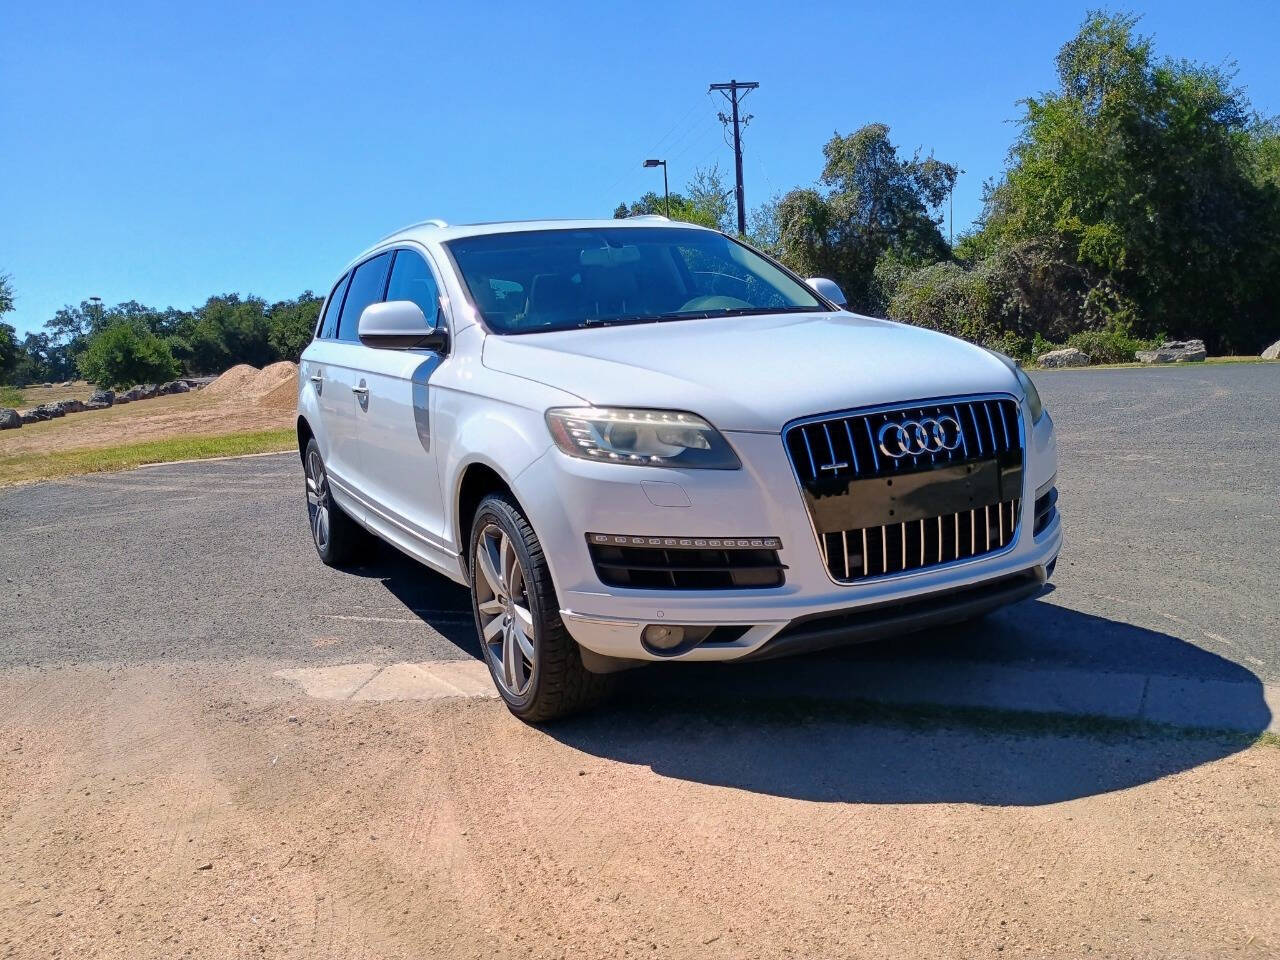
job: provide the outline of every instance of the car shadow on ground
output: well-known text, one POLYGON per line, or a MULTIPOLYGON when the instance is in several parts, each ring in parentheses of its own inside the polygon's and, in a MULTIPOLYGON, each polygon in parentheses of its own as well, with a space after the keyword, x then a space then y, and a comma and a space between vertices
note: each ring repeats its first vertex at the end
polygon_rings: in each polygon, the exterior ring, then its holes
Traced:
MULTIPOLYGON (((1271 719, 1259 678, 1243 666, 1169 634, 1076 611, 1048 600, 1050 590, 1040 598, 1013 606, 977 622, 809 656, 744 664, 669 664, 620 674, 618 697, 593 713, 544 726, 544 733, 584 753, 648 767, 663 776, 789 798, 838 802, 897 803, 960 802, 1017 806, 1047 804, 1132 787, 1231 755, 1244 747, 1271 719), (1106 677, 1144 675, 1185 678, 1189 695, 1220 700, 1202 705, 1240 735, 1192 735, 1118 721, 1060 720, 1040 714, 954 712, 912 702, 909 693, 915 677, 934 690, 969 683, 991 667, 1011 669, 1011 682, 1054 668, 1097 675, 1101 713, 1121 714, 1125 704, 1107 702, 1106 677), (873 673, 909 691, 888 705, 848 698, 847 689, 873 673)), ((381 546, 357 574, 378 579, 403 606, 470 657, 481 658, 467 591, 390 548, 381 546)))
POLYGON ((874 669, 882 675, 927 674, 935 690, 939 680, 964 684, 987 661, 1031 669, 1053 655, 1059 644, 1077 643, 1086 669, 1156 673, 1176 669, 1198 696, 1231 700, 1209 705, 1237 729, 1260 733, 1271 721, 1259 678, 1245 668, 1172 636, 1038 600, 1026 602, 974 625, 858 646, 831 654, 749 664, 672 665, 624 675, 620 698, 604 711, 545 727, 550 736, 585 753, 648 767, 664 776, 794 799, 864 803, 960 802, 1004 806, 1042 805, 1136 786, 1237 753, 1251 740, 1251 734, 1198 735, 1121 720, 1103 721, 915 706, 908 700, 887 704, 827 698, 842 685, 874 669))
POLYGON ((480 659, 481 651, 475 627, 469 591, 387 544, 378 542, 373 545, 364 564, 347 569, 349 573, 381 581, 384 588, 412 614, 417 617, 468 656, 480 659))

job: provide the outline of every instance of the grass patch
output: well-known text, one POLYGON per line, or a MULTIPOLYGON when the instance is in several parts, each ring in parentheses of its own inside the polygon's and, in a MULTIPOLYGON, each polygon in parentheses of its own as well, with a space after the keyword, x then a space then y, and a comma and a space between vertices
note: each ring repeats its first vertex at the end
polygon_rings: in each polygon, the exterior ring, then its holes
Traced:
POLYGON ((130 444, 0 457, 0 486, 28 483, 74 475, 122 470, 153 463, 294 450, 298 444, 294 428, 277 429, 206 436, 187 436, 130 444))
POLYGON ((22 409, 36 406, 40 404, 73 399, 87 400, 94 390, 93 386, 84 381, 74 381, 66 384, 56 384, 49 387, 38 385, 28 385, 24 387, 9 385, 0 385, 0 406, 22 409))
POLYGON ((1191 362, 1180 362, 1160 364, 1149 364, 1136 361, 1120 363, 1098 363, 1083 367, 1074 367, 1052 368, 1035 365, 1027 365, 1027 369, 1052 372, 1103 369, 1149 369, 1194 368, 1206 365, 1237 364, 1280 364, 1280 361, 1265 360, 1259 356, 1223 356, 1219 357, 1210 357, 1203 361, 1191 362))

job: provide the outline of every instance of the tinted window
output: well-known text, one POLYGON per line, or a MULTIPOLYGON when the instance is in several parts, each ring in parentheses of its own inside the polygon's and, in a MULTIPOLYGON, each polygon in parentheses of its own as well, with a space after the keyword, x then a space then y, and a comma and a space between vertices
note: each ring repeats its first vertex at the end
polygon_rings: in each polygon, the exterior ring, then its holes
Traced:
POLYGON ((358 342, 358 323, 361 314, 366 307, 381 300, 387 269, 392 254, 388 252, 366 261, 355 269, 346 296, 339 325, 338 338, 344 341, 358 342))
POLYGON ((674 227, 619 227, 527 231, 458 238, 448 244, 474 302, 495 333, 521 333, 623 323, 653 322, 754 314, 771 314, 827 310, 808 286, 743 245, 712 231, 674 227))
POLYGON ((348 273, 336 285, 327 303, 325 313, 320 325, 319 338, 324 339, 330 339, 334 338, 345 292, 350 275, 348 273))
POLYGON ((437 286, 433 274, 423 258, 415 252, 403 249, 396 252, 385 299, 389 301, 398 300, 410 300, 418 305, 429 322, 434 321, 439 309, 437 286))

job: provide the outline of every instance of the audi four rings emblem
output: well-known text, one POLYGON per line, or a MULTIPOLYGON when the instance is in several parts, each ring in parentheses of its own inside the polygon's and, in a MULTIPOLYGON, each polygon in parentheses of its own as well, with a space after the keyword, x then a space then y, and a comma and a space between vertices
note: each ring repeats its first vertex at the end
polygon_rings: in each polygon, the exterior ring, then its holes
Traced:
POLYGON ((905 457, 940 453, 957 449, 963 443, 963 430, 959 421, 950 414, 916 420, 906 420, 898 423, 888 422, 881 426, 878 432, 879 450, 888 457, 898 459, 905 457))

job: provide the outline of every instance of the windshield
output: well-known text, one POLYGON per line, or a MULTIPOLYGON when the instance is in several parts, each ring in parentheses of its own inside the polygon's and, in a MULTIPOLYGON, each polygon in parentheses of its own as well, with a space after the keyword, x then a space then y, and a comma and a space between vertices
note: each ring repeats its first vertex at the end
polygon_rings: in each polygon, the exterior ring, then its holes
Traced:
POLYGON ((743 314, 802 312, 828 309, 807 286, 746 247, 716 232, 678 227, 621 227, 526 231, 459 238, 447 244, 475 304, 489 327, 496 333, 517 334, 629 323, 654 322, 743 314))

